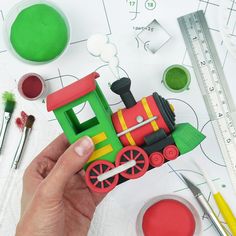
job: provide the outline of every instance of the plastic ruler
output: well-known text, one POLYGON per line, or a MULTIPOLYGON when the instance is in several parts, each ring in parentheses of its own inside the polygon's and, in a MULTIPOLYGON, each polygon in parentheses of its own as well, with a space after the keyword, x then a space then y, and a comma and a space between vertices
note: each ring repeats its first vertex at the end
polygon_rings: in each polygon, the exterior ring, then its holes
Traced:
POLYGON ((208 27, 203 11, 198 11, 178 18, 179 25, 190 57, 197 80, 203 97, 211 120, 212 125, 222 153, 233 187, 236 193, 236 139, 235 112, 236 110, 226 80, 221 63, 208 27))

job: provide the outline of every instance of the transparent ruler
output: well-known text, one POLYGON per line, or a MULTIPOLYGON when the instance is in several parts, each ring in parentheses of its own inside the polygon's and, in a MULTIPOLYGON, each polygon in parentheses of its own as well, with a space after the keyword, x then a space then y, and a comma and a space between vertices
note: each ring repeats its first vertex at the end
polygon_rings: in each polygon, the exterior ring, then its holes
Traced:
POLYGON ((222 66, 220 61, 210 33, 208 27, 203 11, 198 11, 178 18, 179 25, 188 51, 201 92, 205 101, 206 105, 212 124, 216 136, 233 186, 236 193, 236 137, 235 114, 235 107, 225 77, 222 66))

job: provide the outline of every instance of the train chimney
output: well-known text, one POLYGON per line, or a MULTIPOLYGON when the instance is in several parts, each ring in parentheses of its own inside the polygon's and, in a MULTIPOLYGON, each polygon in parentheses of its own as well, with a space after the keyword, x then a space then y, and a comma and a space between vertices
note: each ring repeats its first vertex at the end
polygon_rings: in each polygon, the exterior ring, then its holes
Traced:
POLYGON ((112 83, 111 88, 112 91, 117 94, 120 95, 121 98, 126 107, 126 108, 130 108, 136 105, 136 101, 133 95, 130 90, 131 84, 131 80, 128 78, 126 78, 124 77, 112 83))

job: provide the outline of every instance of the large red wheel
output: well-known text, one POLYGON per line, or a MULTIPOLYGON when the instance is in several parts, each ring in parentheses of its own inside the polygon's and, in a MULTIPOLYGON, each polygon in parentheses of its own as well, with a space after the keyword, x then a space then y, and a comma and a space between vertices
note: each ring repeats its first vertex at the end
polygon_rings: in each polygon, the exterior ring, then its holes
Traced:
POLYGON ((103 193, 109 192, 110 191, 118 184, 119 176, 117 175, 114 176, 102 181, 99 181, 97 177, 102 174, 107 172, 115 167, 113 163, 103 160, 98 160, 100 161, 96 161, 89 165, 89 166, 86 171, 85 176, 85 178, 86 182, 90 189, 96 192, 103 193))
POLYGON ((165 147, 163 151, 163 153, 164 157, 168 160, 172 160, 176 159, 179 155, 179 151, 177 147, 174 145, 169 145, 165 147))
POLYGON ((136 146, 128 146, 124 148, 117 154, 116 161, 115 163, 117 167, 128 162, 129 161, 134 160, 136 161, 136 165, 120 173, 120 175, 128 179, 135 179, 140 177, 144 175, 148 169, 149 165, 149 161, 148 156, 144 150, 136 146))
POLYGON ((156 152, 152 153, 149 157, 150 165, 154 167, 159 167, 164 164, 164 161, 165 159, 162 153, 160 152, 156 152))

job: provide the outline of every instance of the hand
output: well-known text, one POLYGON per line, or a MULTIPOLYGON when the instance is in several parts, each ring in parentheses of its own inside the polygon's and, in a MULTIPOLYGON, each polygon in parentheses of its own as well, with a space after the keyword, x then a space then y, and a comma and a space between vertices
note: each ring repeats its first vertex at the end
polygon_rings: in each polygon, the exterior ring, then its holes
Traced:
POLYGON ((16 236, 82 236, 87 234, 91 221, 97 205, 102 200, 105 195, 93 193, 87 186, 84 179, 84 172, 82 168, 94 150, 94 146, 90 137, 85 137, 70 146, 64 135, 61 135, 47 147, 34 159, 25 172, 23 180, 23 187, 21 217, 16 230, 16 236))

